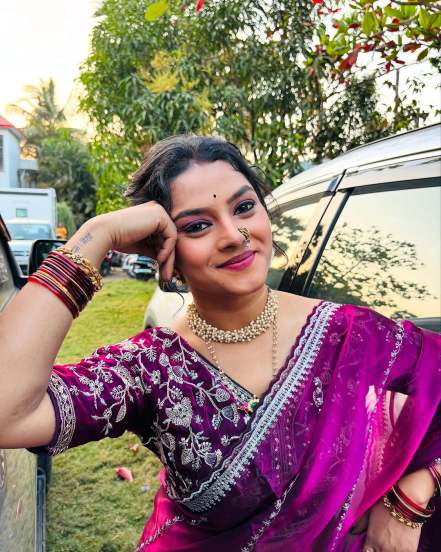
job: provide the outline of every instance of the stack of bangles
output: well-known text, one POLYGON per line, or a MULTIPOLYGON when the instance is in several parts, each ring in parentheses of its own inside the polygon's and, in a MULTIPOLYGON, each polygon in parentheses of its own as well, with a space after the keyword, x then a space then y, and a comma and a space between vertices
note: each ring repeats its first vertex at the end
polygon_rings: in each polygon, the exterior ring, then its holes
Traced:
MULTIPOLYGON (((434 508, 425 508, 418 504, 404 493, 397 483, 383 496, 383 504, 390 512, 392 516, 400 522, 411 528, 420 528, 431 517, 434 512, 434 508)), ((441 495, 441 463, 437 461, 428 468, 436 484, 437 489, 435 495, 441 495)))
POLYGON ((74 253, 70 248, 63 246, 49 253, 48 257, 44 261, 36 272, 29 276, 28 281, 36 283, 46 288, 59 298, 66 306, 70 311, 73 317, 77 318, 81 312, 92 298, 95 292, 102 288, 102 279, 98 271, 86 258, 74 253))

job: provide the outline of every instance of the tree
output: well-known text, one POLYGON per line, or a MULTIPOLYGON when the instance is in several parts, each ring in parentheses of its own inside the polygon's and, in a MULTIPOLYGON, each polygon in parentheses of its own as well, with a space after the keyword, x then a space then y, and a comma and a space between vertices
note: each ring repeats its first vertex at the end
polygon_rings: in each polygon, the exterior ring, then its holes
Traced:
POLYGON ((87 219, 95 215, 96 205, 96 189, 95 182, 90 169, 91 157, 88 148, 77 136, 78 132, 71 129, 59 129, 54 131, 52 136, 43 140, 40 147, 38 182, 40 187, 55 187, 58 200, 67 202, 74 216, 76 227, 80 226, 87 219))
POLYGON ((434 66, 441 70, 439 54, 441 47, 441 3, 437 0, 390 0, 386 3, 380 0, 354 0, 349 4, 341 0, 311 0, 317 7, 317 12, 325 21, 317 27, 317 39, 314 51, 310 53, 309 62, 319 61, 323 65, 329 66, 334 73, 340 75, 348 73, 357 66, 357 61, 364 56, 361 65, 366 65, 366 54, 373 53, 380 69, 387 71, 405 64, 406 55, 413 54, 418 62, 430 56, 434 66), (325 22, 328 17, 332 17, 332 32, 325 22))
POLYGON ((317 161, 341 152, 346 148, 385 135, 387 123, 377 110, 374 81, 354 81, 347 89, 338 82, 331 82, 326 71, 315 72, 303 63, 311 48, 318 18, 309 0, 282 0, 264 6, 260 0, 222 0, 206 3, 202 13, 195 12, 194 5, 179 1, 157 2, 162 16, 153 20, 144 3, 133 0, 104 0, 97 13, 99 20, 92 33, 91 53, 83 64, 81 78, 85 91, 80 105, 96 126, 96 138, 93 146, 95 172, 98 182, 98 210, 103 211, 123 205, 120 195, 130 173, 138 163, 144 149, 165 136, 183 132, 220 134, 238 145, 250 160, 266 172, 274 186, 279 184, 282 178, 298 172, 305 157, 317 161))
POLYGON ((58 129, 62 127, 66 120, 64 109, 58 106, 56 101, 55 86, 53 79, 46 81, 40 81, 39 86, 31 85, 26 85, 24 88, 27 93, 27 97, 21 99, 18 104, 13 104, 8 107, 26 120, 26 124, 25 132, 27 153, 37 157, 43 141, 47 138, 54 135, 58 129))
POLYGON ((58 225, 66 228, 68 238, 74 234, 77 228, 75 223, 75 219, 72 211, 68 204, 64 201, 57 201, 57 217, 58 225))
POLYGON ((28 85, 24 88, 28 93, 27 97, 23 99, 17 105, 9 106, 26 119, 27 124, 25 131, 27 152, 39 158, 39 170, 36 180, 38 187, 55 187, 58 200, 66 203, 73 213, 75 226, 79 226, 87 219, 95 215, 96 209, 96 185, 90 169, 91 163, 91 156, 88 148, 83 141, 83 136, 81 132, 75 129, 64 128, 66 121, 64 110, 57 104, 54 80, 50 79, 46 82, 41 81, 39 86, 28 85))
POLYGON ((401 308, 402 300, 416 299, 420 300, 432 296, 426 286, 399 276, 396 268, 412 271, 420 270, 424 265, 420 260, 414 243, 395 239, 393 235, 383 233, 374 226, 366 229, 354 227, 344 223, 334 234, 331 242, 325 251, 314 277, 311 292, 311 296, 330 298, 337 302, 368 306, 379 309, 385 309, 394 317, 413 317, 413 314, 401 308))

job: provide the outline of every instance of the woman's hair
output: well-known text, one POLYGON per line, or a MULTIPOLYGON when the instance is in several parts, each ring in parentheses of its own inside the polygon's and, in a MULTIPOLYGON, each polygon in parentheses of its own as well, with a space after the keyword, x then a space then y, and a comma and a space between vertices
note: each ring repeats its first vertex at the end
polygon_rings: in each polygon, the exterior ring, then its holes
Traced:
MULTIPOLYGON (((270 188, 258 174, 256 170, 249 165, 235 145, 219 137, 207 137, 195 135, 176 135, 160 141, 149 149, 145 158, 140 167, 133 176, 131 181, 124 195, 132 205, 136 205, 153 200, 159 203, 170 214, 172 206, 171 201, 171 184, 174 179, 187 170, 192 161, 201 162, 212 162, 220 160, 228 162, 233 168, 243 174, 253 188, 268 214, 268 210, 264 199, 266 195, 270 193, 270 188)), ((288 262, 287 255, 274 240, 273 245, 276 255, 283 255, 288 262)), ((165 291, 177 291, 176 285, 166 282, 160 287, 165 291)))
POLYGON ((192 161, 201 162, 212 162, 220 160, 228 162, 233 168, 243 174, 255 191, 261 203, 266 208, 264 198, 270 190, 258 173, 249 165, 235 145, 221 138, 192 135, 176 135, 160 141, 150 148, 140 167, 133 176, 131 181, 124 195, 132 205, 136 205, 153 200, 161 204, 169 214, 171 210, 171 184, 174 179, 187 170, 192 161))

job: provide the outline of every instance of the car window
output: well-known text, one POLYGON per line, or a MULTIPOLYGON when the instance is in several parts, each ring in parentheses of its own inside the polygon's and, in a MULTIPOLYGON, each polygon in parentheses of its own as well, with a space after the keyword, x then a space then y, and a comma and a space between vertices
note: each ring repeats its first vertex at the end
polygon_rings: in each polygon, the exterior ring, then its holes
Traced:
POLYGON ((440 320, 441 266, 440 223, 441 187, 427 187, 351 195, 332 233, 313 277, 309 295, 342 303, 349 303, 369 306, 391 318, 409 318, 421 321, 420 325, 438 329, 440 320))
POLYGON ((14 291, 14 285, 13 278, 4 247, 0 241, 0 312, 4 307, 9 300, 11 296, 14 291))
POLYGON ((9 223, 7 226, 13 240, 27 240, 46 239, 50 239, 53 237, 51 227, 50 225, 29 223, 30 224, 14 223, 9 223))
POLYGON ((276 289, 279 287, 282 277, 288 266, 288 259, 292 258, 299 244, 301 238, 314 212, 320 197, 316 196, 313 199, 309 198, 299 200, 286 206, 280 206, 280 210, 278 216, 273 216, 274 222, 272 225, 273 239, 281 249, 285 252, 286 256, 279 251, 275 250, 273 256, 267 279, 267 283, 271 288, 276 289))

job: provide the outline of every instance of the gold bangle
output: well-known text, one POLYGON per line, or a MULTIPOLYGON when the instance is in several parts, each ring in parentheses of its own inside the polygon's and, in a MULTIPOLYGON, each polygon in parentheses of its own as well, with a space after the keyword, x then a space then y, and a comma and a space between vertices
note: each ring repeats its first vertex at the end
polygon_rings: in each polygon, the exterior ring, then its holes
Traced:
POLYGON ((62 274, 72 283, 76 286, 85 298, 87 303, 90 300, 86 292, 78 282, 64 271, 59 265, 55 268, 62 274))
POLYGON ((58 290, 67 295, 67 297, 71 300, 73 304, 76 308, 78 312, 82 312, 74 298, 67 289, 54 278, 48 274, 42 271, 37 271, 37 273, 36 273, 38 277, 44 280, 45 279, 54 285, 58 290))
POLYGON ((424 518, 430 518, 432 515, 432 513, 428 514, 424 514, 414 509, 411 505, 406 502, 399 496, 394 487, 393 485, 391 489, 391 490, 400 503, 402 504, 412 512, 417 515, 424 518))
POLYGON ((390 513, 396 520, 405 525, 409 527, 414 529, 418 529, 422 527, 423 522, 416 522, 406 519, 394 509, 389 499, 384 494, 383 499, 383 503, 390 513))
POLYGON ((65 255, 73 260, 79 266, 91 280, 94 286, 95 291, 99 291, 103 285, 103 281, 101 276, 96 268, 92 265, 88 259, 78 254, 74 253, 70 247, 63 246, 56 249, 55 252, 65 255))

